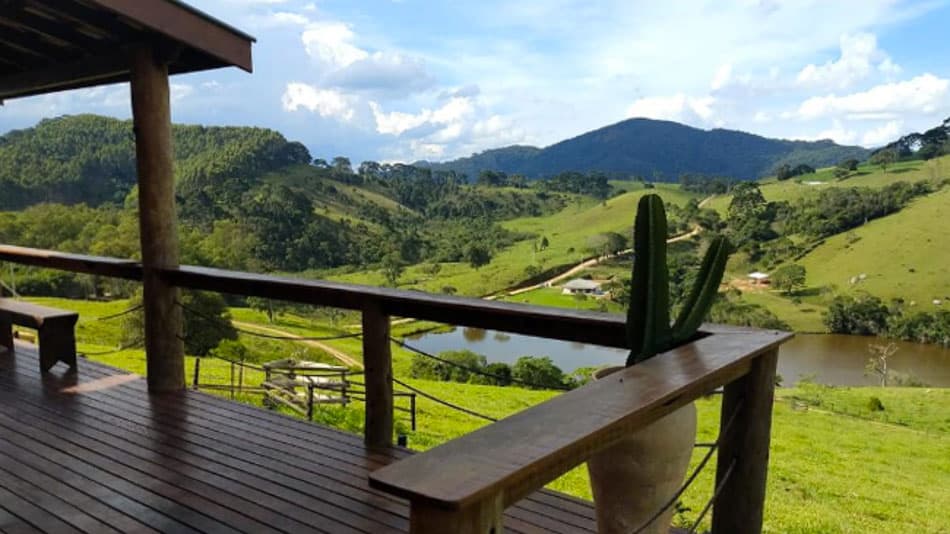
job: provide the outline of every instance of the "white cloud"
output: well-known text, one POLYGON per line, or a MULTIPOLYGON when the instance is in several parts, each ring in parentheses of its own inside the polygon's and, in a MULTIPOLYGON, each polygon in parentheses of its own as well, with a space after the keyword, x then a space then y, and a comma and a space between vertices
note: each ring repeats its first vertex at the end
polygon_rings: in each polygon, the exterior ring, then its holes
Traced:
POLYGON ((177 102, 183 99, 189 95, 193 93, 194 89, 191 85, 178 83, 170 83, 170 101, 173 103, 177 102))
POLYGON ((842 96, 830 95, 810 98, 801 103, 797 113, 798 117, 806 120, 830 116, 844 115, 849 118, 878 119, 896 118, 899 114, 906 113, 932 114, 948 104, 948 94, 950 94, 950 81, 927 73, 906 81, 890 83, 875 86, 865 91, 842 96))
POLYGON ((330 89, 324 89, 301 83, 288 83, 282 98, 282 103, 284 111, 295 111, 301 108, 317 113, 322 117, 339 119, 345 121, 349 121, 354 117, 355 111, 349 98, 338 91, 330 89))
POLYGON ((443 129, 453 128, 459 130, 459 124, 474 114, 475 110, 471 98, 454 97, 442 106, 434 110, 424 108, 419 112, 415 114, 396 111, 385 113, 379 104, 373 100, 369 104, 375 119, 377 132, 390 135, 399 135, 427 124, 437 127, 436 131, 443 129))
POLYGON ((893 121, 889 121, 881 126, 868 131, 862 136, 861 144, 867 147, 875 147, 884 145, 900 137, 903 122, 898 119, 893 121))
POLYGON ((261 16, 255 18, 255 25, 260 28, 267 29, 271 29, 289 26, 302 26, 307 25, 310 21, 307 17, 296 13, 288 12, 274 12, 261 16))
POLYGON ((394 52, 375 52, 328 74, 326 78, 326 84, 350 91, 364 91, 396 97, 400 97, 429 88, 434 84, 433 78, 427 73, 425 65, 420 59, 394 52))
POLYGON ((798 73, 796 80, 798 84, 806 87, 817 88, 845 89, 865 79, 873 73, 876 67, 880 72, 891 75, 900 71, 900 67, 894 63, 887 55, 877 47, 877 40, 875 35, 868 33, 861 33, 854 35, 842 35, 840 39, 840 57, 836 60, 827 62, 821 65, 809 64, 798 73))
POLYGON ((662 120, 669 120, 690 123, 701 123, 710 122, 714 114, 713 105, 717 102, 715 98, 710 96, 694 97, 679 93, 671 96, 646 97, 637 100, 627 108, 627 117, 638 117, 662 120))
POLYGON ((732 76, 732 64, 726 63, 719 67, 710 85, 711 90, 715 91, 722 88, 728 84, 732 76))
POLYGON ((317 7, 316 7, 315 3, 312 2, 307 4, 302 8, 306 11, 316 11, 317 7))
POLYGON ((342 68, 369 56, 368 52, 356 46, 352 42, 355 36, 349 26, 341 22, 335 21, 326 22, 312 22, 301 35, 307 54, 318 61, 335 68, 342 68))
POLYGON ((829 139, 839 144, 848 145, 852 145, 857 141, 858 133, 852 129, 848 129, 840 120, 835 119, 832 123, 832 127, 824 130, 813 136, 805 136, 804 139, 817 141, 829 139))

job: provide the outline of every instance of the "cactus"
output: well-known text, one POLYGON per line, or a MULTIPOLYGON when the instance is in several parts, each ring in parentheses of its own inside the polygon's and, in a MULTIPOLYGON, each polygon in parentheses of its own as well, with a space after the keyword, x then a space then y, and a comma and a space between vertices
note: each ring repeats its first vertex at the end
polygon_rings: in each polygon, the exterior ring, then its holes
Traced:
POLYGON ((667 222, 663 200, 657 195, 651 194, 640 198, 634 226, 634 257, 631 293, 626 326, 627 340, 631 351, 626 363, 628 367, 687 341, 694 336, 713 303, 717 294, 732 246, 725 237, 715 237, 704 257, 695 283, 674 323, 670 325, 670 305, 669 276, 667 264, 667 222))

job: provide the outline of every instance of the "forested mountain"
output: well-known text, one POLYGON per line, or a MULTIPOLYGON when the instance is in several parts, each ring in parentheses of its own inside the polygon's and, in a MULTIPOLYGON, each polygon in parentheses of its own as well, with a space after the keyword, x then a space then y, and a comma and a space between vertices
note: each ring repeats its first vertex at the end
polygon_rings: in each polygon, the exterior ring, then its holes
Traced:
MULTIPOLYGON (((93 115, 75 115, 41 121, 36 127, 9 132, 0 138, 0 209, 18 209, 40 202, 51 202, 67 204, 84 203, 94 206, 109 202, 121 204, 136 182, 132 122, 93 115)), ((279 133, 264 128, 173 125, 173 136, 177 177, 180 189, 200 190, 209 183, 224 177, 254 175, 296 163, 310 163, 310 154, 301 143, 289 142, 279 133)))
POLYGON ((637 175, 660 181, 674 181, 683 173, 751 179, 767 176, 782 164, 796 165, 805 164, 815 167, 829 166, 848 159, 864 160, 870 154, 864 148, 838 145, 829 140, 810 142, 771 139, 743 132, 723 129, 703 130, 673 122, 644 119, 629 119, 541 149, 523 146, 515 146, 486 151, 469 157, 442 163, 419 162, 437 170, 451 170, 475 178, 483 169, 521 174, 533 178, 569 171, 606 173, 625 176, 637 175))

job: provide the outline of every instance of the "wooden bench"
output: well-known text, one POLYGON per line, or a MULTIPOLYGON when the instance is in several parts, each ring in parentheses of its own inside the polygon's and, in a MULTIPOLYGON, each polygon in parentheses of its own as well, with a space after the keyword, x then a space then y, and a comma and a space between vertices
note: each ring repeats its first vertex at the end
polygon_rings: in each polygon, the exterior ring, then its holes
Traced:
POLYGON ((76 371, 75 325, 78 319, 78 313, 70 311, 56 309, 10 299, 0 299, 0 347, 6 347, 12 354, 14 347, 13 324, 38 330, 40 363, 41 371, 46 372, 58 362, 61 361, 69 365, 71 371, 76 371))

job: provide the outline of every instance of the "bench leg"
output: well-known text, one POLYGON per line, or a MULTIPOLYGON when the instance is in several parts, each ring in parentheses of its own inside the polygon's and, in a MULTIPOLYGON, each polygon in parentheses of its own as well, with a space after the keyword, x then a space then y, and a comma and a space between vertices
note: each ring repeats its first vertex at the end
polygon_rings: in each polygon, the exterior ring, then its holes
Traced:
POLYGON ((12 323, 0 321, 0 349, 7 349, 12 354, 14 350, 14 346, 13 327, 12 323))
POLYGON ((60 360, 70 366, 70 372, 75 372, 77 369, 74 328, 73 324, 65 325, 51 325, 43 325, 39 331, 39 350, 41 371, 45 373, 51 369, 60 360))

